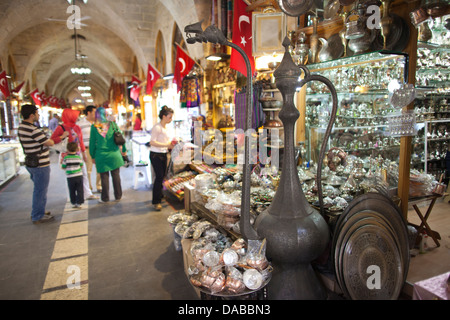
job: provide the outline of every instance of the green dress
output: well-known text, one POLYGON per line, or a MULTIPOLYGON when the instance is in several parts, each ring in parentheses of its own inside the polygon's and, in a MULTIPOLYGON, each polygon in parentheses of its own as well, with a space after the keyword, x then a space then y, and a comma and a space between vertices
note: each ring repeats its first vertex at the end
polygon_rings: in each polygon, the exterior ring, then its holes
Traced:
MULTIPOLYGON (((115 124, 111 125, 112 122, 109 122, 110 124, 109 128, 105 137, 102 136, 95 125, 91 125, 91 129, 89 147, 89 152, 92 158, 95 159, 95 163, 97 172, 100 173, 111 171, 119 168, 124 165, 124 161, 119 147, 115 144, 113 134, 114 136, 114 131, 113 127, 115 124)), ((123 144, 123 152, 126 152, 126 148, 123 144)))

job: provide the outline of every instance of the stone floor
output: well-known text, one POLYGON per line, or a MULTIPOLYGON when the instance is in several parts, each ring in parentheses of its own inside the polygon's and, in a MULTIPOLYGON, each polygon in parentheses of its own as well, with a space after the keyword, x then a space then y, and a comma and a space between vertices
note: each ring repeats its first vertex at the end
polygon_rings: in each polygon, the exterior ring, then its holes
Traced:
POLYGON ((162 212, 154 212, 151 207, 151 191, 142 183, 138 184, 138 189, 134 189, 134 168, 121 168, 122 186, 125 194, 120 202, 102 203, 92 199, 85 203, 85 209, 75 211, 67 201, 66 183, 64 173, 52 163, 47 209, 55 216, 55 221, 39 225, 31 224, 29 210, 31 205, 32 183, 26 170, 22 168, 19 175, 4 188, 0 192, 0 299, 32 299, 87 299, 92 300, 137 299, 181 300, 198 299, 197 295, 185 277, 181 252, 176 251, 173 244, 173 232, 166 218, 174 211, 183 208, 183 204, 175 201, 164 202, 162 212), (79 290, 68 289, 76 284, 80 284, 79 290))

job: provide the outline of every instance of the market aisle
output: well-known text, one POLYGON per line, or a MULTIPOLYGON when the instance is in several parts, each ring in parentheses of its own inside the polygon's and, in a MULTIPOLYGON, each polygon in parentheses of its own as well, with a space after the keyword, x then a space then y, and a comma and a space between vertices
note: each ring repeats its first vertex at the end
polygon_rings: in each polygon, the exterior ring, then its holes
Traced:
POLYGON ((164 201, 162 212, 151 211, 151 191, 143 185, 134 191, 134 167, 121 168, 122 185, 124 193, 122 200, 105 204, 89 201, 84 210, 73 211, 67 201, 66 180, 64 174, 56 165, 56 160, 52 155, 51 182, 49 188, 47 209, 55 216, 55 222, 35 226, 30 220, 29 209, 31 204, 32 184, 27 171, 22 167, 19 175, 4 188, 0 192, 0 300, 74 299, 105 300, 125 299, 168 300, 174 299, 183 300, 199 299, 184 274, 182 253, 175 250, 173 243, 173 231, 166 219, 173 211, 183 208, 182 203, 164 201), (76 280, 76 271, 79 271, 80 289, 67 289, 67 280, 76 280), (68 266, 74 266, 67 273, 68 266))
POLYGON ((87 201, 84 205, 84 209, 73 209, 71 203, 67 202, 64 210, 48 270, 41 297, 41 300, 88 300, 88 294, 88 205, 93 201, 87 201))

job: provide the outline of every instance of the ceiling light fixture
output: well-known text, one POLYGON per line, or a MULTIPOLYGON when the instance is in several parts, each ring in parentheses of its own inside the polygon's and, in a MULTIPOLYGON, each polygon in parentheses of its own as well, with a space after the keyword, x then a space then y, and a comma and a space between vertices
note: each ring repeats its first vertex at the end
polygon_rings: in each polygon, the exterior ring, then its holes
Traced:
POLYGON ((169 80, 174 78, 174 74, 172 73, 170 74, 168 74, 163 77, 163 80, 169 80))
POLYGON ((87 56, 80 53, 78 53, 78 38, 82 37, 82 38, 86 39, 82 36, 77 34, 77 32, 75 26, 74 27, 74 32, 73 36, 71 36, 74 40, 75 55, 75 59, 74 63, 72 63, 71 67, 70 71, 71 69, 72 74, 86 75, 91 73, 91 69, 89 68, 85 62, 85 58, 87 58, 87 56), (78 57, 80 57, 80 60, 78 60, 78 57))
POLYGON ((78 90, 81 91, 87 91, 91 90, 91 87, 89 86, 78 86, 78 90))
POLYGON ((72 65, 71 70, 72 74, 86 75, 91 73, 91 69, 83 62, 85 61, 80 61, 76 60, 72 65))
POLYGON ((225 53, 215 53, 206 57, 206 60, 213 61, 217 61, 226 60, 231 56, 225 53))

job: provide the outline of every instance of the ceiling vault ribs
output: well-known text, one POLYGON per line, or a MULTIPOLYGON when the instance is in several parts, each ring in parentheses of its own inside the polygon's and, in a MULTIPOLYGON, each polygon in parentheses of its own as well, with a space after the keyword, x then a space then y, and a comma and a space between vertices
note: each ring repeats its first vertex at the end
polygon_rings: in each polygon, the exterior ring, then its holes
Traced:
MULTIPOLYGON (((15 82, 27 81, 31 91, 36 87, 41 91, 46 90, 46 95, 55 95, 66 98, 77 91, 79 76, 70 74, 70 66, 75 61, 75 57, 86 56, 85 61, 93 73, 87 77, 91 82, 93 96, 107 99, 110 81, 118 74, 131 74, 142 75, 146 73, 147 63, 154 63, 156 38, 159 31, 163 33, 167 53, 171 55, 172 29, 175 23, 182 29, 184 25, 200 20, 197 12, 199 4, 210 5, 208 0, 136 0, 132 2, 125 0, 93 0, 86 3, 76 0, 75 5, 79 6, 80 29, 76 29, 77 47, 75 49, 74 28, 69 28, 68 20, 73 18, 74 12, 68 12, 68 1, 42 0, 38 1, 20 0, 11 1, 0 0, 0 28, 7 31, 0 34, 0 61, 4 62, 11 58, 14 63, 16 71, 15 82)), ((202 58, 202 46, 192 49, 192 56, 202 58)), ((166 71, 172 72, 171 57, 167 57, 166 71)), ((77 20, 72 20, 72 27, 76 26, 77 20)), ((130 79, 115 79, 121 81, 130 79)), ((94 101, 99 104, 104 101, 94 101)))

